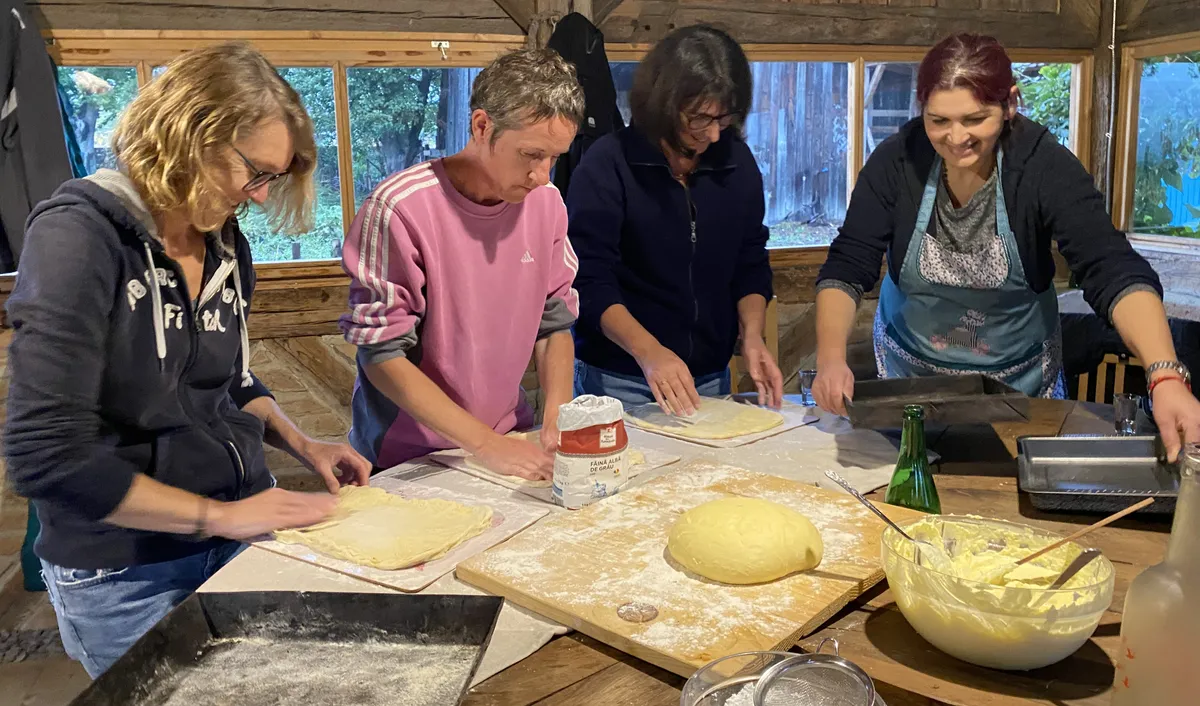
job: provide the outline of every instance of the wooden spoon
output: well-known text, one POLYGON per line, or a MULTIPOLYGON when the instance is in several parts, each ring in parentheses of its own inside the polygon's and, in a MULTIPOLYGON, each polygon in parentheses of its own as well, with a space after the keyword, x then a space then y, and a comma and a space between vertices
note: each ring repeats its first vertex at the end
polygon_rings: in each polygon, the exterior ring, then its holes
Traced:
POLYGON ((1155 499, 1151 497, 1143 500, 1053 543, 1042 549, 1015 562, 1018 566, 1029 562, 1067 543, 1078 539, 1095 530, 1105 526, 1153 503, 1155 499))

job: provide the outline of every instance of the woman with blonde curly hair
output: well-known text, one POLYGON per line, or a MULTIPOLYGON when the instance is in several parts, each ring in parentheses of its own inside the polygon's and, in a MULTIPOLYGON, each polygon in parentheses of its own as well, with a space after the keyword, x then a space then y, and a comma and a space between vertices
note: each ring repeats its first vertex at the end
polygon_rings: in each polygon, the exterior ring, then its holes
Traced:
POLYGON ((14 332, 8 360, 12 370, 4 442, 9 477, 16 491, 31 499, 43 527, 36 547, 66 649, 94 678, 104 671, 150 628, 241 549, 241 541, 270 531, 319 522, 333 510, 334 496, 278 490, 264 460, 263 439, 301 459, 335 493, 342 482, 365 484, 371 467, 346 444, 314 441, 295 428, 250 370, 246 318, 255 280, 248 243, 234 215, 251 201, 269 211, 276 226, 295 232, 305 228, 313 206, 314 128, 298 96, 261 55, 243 43, 212 46, 184 54, 143 90, 123 115, 113 140, 120 170, 102 170, 89 178, 66 182, 29 219, 16 285, 6 307, 14 332))

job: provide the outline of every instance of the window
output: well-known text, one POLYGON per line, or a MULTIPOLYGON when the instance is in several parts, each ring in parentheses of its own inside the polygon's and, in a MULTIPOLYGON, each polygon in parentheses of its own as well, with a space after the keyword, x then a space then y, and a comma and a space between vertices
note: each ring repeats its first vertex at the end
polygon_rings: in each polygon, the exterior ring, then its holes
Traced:
POLYGON ((865 89, 863 101, 864 111, 863 134, 864 161, 879 144, 898 131, 907 122, 921 113, 916 97, 917 62, 866 62, 864 71, 865 89))
POLYGON ((469 134, 471 85, 482 68, 455 68, 451 69, 386 67, 382 68, 352 68, 347 70, 353 164, 355 206, 359 206, 374 187, 389 175, 426 160, 452 154, 465 147, 469 134))
MULTIPOLYGON (((867 62, 865 76, 866 86, 864 98, 864 157, 868 157, 877 145, 889 136, 896 133, 905 123, 921 114, 920 106, 917 101, 917 62, 867 62)), ((1022 94, 1022 102, 1019 111, 1031 119, 1048 127, 1061 144, 1071 146, 1071 131, 1072 63, 1014 63, 1013 67, 1016 80, 1022 94)))
POLYGON ((116 164, 110 145, 112 134, 121 113, 136 95, 138 88, 137 70, 133 67, 102 67, 58 66, 58 81, 66 93, 68 114, 67 118, 79 147, 83 167, 89 175, 101 168, 112 168, 116 164))
POLYGON ((844 220, 847 206, 848 102, 848 64, 840 62, 753 62, 754 95, 746 126, 746 139, 763 175, 767 225, 771 231, 768 247, 789 247, 829 245, 844 220))
POLYGON ((1136 156, 1133 179, 1133 199, 1130 229, 1142 234, 1200 238, 1200 51, 1148 57, 1141 61, 1140 82, 1137 105, 1136 156))
POLYGON ((1013 67, 1022 96, 1021 113, 1050 129, 1060 143, 1071 146, 1071 109, 1073 65, 1066 63, 1014 63, 1013 67))
POLYGON ((252 203, 248 204, 245 213, 239 217, 241 227, 249 242, 255 262, 340 258, 344 231, 339 179, 337 136, 334 101, 333 69, 324 67, 307 68, 279 68, 280 74, 299 94, 313 122, 317 154, 317 163, 314 173, 317 200, 313 217, 313 229, 307 233, 297 236, 273 232, 265 212, 252 203))

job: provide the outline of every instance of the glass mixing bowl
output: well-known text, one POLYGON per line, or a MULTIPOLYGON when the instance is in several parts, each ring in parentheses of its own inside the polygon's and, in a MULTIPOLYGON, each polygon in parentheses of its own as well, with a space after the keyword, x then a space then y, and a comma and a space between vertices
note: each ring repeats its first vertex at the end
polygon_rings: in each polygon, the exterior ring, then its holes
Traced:
MULTIPOLYGON (((976 665, 1003 670, 1032 670, 1053 664, 1076 652, 1091 636, 1113 599, 1114 569, 1105 556, 1097 557, 1060 589, 998 585, 965 579, 932 569, 924 559, 920 565, 914 559, 916 546, 889 527, 882 536, 882 564, 895 600, 905 618, 922 637, 947 654, 976 665)), ((1018 559, 1062 538, 1039 528, 1002 521, 966 516, 943 515, 928 517, 902 525, 905 532, 923 539, 953 538, 955 554, 974 549, 985 552, 1011 546, 1018 559)), ((1084 549, 1072 541, 1032 563, 1060 570, 1084 549)))

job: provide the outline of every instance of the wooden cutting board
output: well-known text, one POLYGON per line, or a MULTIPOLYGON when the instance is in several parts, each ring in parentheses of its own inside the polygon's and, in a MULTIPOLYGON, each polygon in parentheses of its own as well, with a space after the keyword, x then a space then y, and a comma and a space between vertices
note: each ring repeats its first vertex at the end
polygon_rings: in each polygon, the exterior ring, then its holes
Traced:
MULTIPOLYGON (((787 649, 823 624, 850 601, 881 580, 880 539, 884 524, 850 496, 700 458, 680 465, 678 470, 578 511, 557 513, 497 547, 458 564, 458 578, 677 674, 687 676, 714 659, 742 651, 787 649), (784 504, 806 515, 821 532, 825 548, 823 563, 812 571, 795 574, 765 585, 735 586, 708 581, 679 567, 665 550, 669 530, 681 513, 705 502, 733 495, 762 498, 784 504), (657 618, 645 623, 628 622, 617 615, 618 608, 630 602, 648 603, 657 609, 657 618)), ((886 505, 879 505, 892 520, 903 522, 919 518, 921 513, 886 505)))

